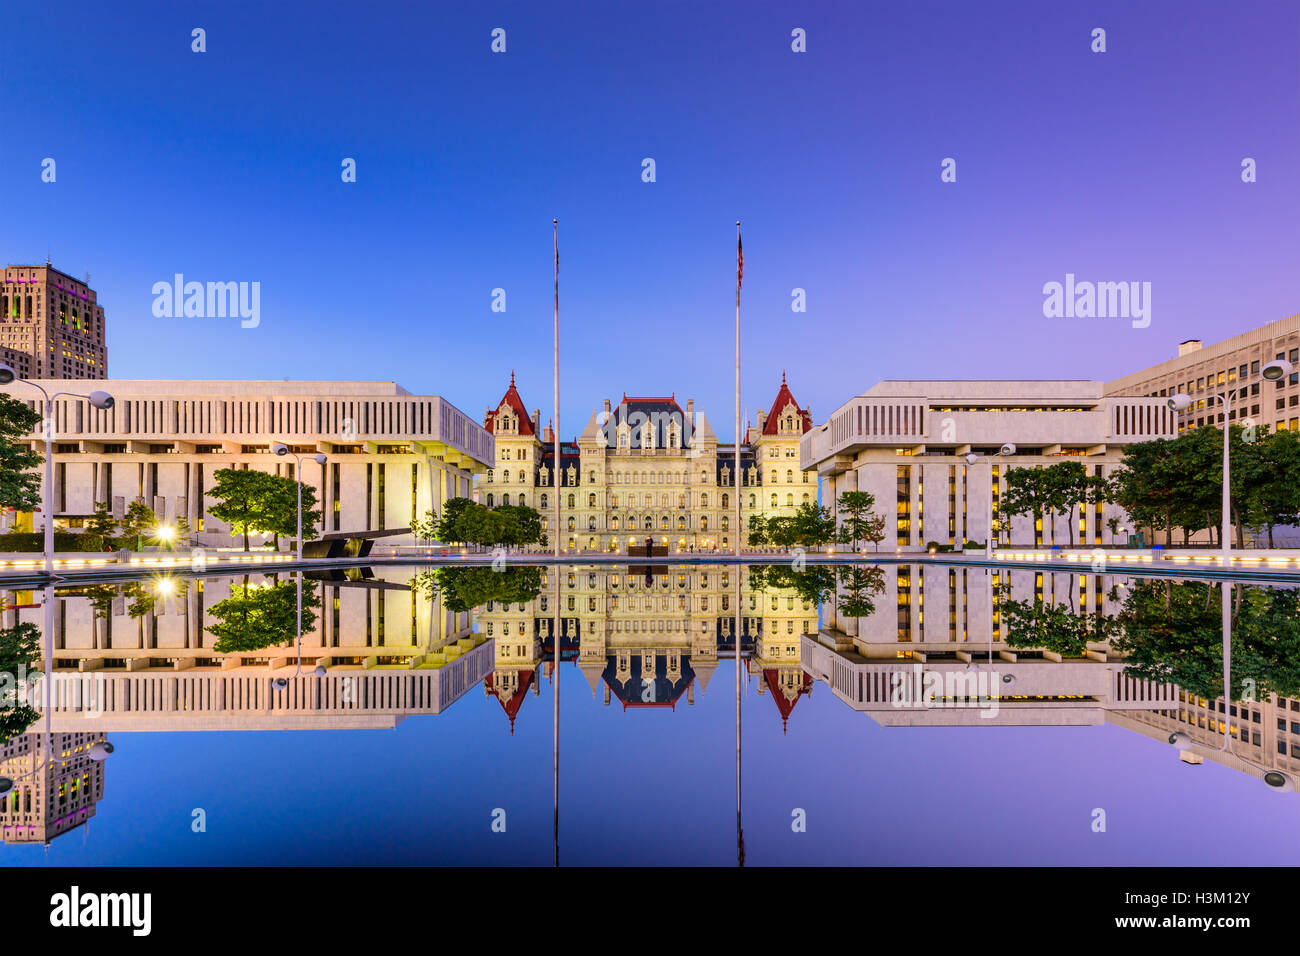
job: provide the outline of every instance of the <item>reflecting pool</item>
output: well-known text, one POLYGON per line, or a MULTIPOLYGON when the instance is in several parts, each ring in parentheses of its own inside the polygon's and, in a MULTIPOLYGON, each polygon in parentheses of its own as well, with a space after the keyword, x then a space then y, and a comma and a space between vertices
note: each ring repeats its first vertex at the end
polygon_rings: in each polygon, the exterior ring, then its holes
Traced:
POLYGON ((786 565, 400 566, 233 576, 155 576, 134 581, 3 592, 4 745, 0 751, 0 860, 9 865, 559 864, 1100 864, 1145 865, 1294 864, 1300 766, 1300 591, 1259 585, 1070 571, 933 564, 818 566, 795 560, 786 565))

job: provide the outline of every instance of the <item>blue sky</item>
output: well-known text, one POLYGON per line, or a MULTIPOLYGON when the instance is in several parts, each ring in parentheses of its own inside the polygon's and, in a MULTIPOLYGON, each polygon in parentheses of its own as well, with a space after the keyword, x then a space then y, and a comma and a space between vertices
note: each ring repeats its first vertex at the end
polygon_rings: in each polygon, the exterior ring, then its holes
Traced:
POLYGON ((1185 337, 1215 339, 1300 312, 1297 157, 1300 152, 1300 4, 1268 2, 788 4, 746 3, 386 5, 134 2, 127 10, 85 3, 10 8, 3 74, 10 133, 0 147, 6 201, 0 241, 7 262, 53 262, 78 277, 89 271, 108 316, 110 374, 127 378, 349 378, 395 380, 414 391, 442 394, 476 417, 499 399, 514 368, 525 403, 551 417, 551 218, 561 226, 562 433, 575 434, 605 396, 674 393, 695 399, 725 440, 732 424, 735 220, 745 222, 744 401, 748 414, 772 402, 784 367, 796 395, 818 418, 883 377, 1111 378, 1169 357, 1185 337), (1124 319, 1044 319, 1042 285, 1069 274, 1097 281, 1151 281, 1152 325, 1136 330, 1124 319), (236 319, 154 318, 152 286, 178 272, 193 280, 261 282, 261 325, 243 330, 236 319), (939 182, 944 157, 957 159, 957 183, 939 182), (1242 158, 1257 160, 1258 182, 1241 182, 1242 158), (343 158, 357 159, 357 183, 340 181, 343 158), (1090 52, 1093 28, 1107 29, 1107 52, 1090 52), (207 52, 191 53, 192 28, 206 29, 207 52), (506 53, 491 53, 491 30, 506 29, 506 53), (792 289, 806 289, 807 313, 791 312, 792 289), (807 30, 807 53, 792 52, 790 31, 807 30), (40 181, 44 157, 57 160, 57 182, 40 181), (506 313, 491 312, 493 288, 506 289, 506 313), (657 182, 641 181, 643 158, 655 159, 657 182))

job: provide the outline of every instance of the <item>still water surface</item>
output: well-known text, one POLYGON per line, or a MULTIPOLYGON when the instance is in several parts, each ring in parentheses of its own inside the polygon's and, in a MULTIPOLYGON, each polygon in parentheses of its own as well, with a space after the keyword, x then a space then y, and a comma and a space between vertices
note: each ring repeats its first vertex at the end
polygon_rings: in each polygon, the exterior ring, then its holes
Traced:
MULTIPOLYGON (((863 569, 662 565, 559 568, 377 568, 303 578, 303 621, 298 629, 296 575, 156 579, 56 590, 51 640, 57 705, 4 745, 2 773, 17 782, 4 801, 1 860, 9 865, 533 864, 694 864, 1009 864, 1294 865, 1300 796, 1264 785, 1265 772, 1300 773, 1300 623, 1294 590, 1239 585, 1230 589, 1233 697, 1222 720, 1222 592, 1217 584, 1111 575, 900 564, 863 569), (554 828, 557 681, 559 832, 554 828), (1177 731, 1192 745, 1181 752, 1167 741, 1177 731), (738 757, 743 831, 736 826, 738 757)), ((43 592, 6 592, 8 647, 45 643, 43 592)))

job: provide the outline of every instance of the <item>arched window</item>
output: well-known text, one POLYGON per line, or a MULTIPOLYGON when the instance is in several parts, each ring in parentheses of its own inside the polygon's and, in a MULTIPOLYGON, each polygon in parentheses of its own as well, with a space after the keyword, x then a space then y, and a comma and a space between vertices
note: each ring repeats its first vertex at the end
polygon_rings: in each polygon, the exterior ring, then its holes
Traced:
POLYGON ((596 505, 596 495, 593 493, 589 494, 589 499, 588 506, 594 508, 596 505))
POLYGON ((494 479, 494 469, 489 469, 486 476, 486 480, 488 483, 492 483, 494 479))
POLYGON ((590 532, 596 530, 596 520, 594 516, 590 517, 589 516, 588 529, 590 532))
POLYGON ((669 519, 666 515, 661 517, 660 522, 660 526, 661 530, 669 530, 669 519))
POLYGON ((567 519, 567 530, 571 531, 575 530, 575 520, 572 516, 567 519))
POLYGON ((703 516, 700 520, 700 526, 702 531, 708 531, 708 520, 707 516, 703 516))
POLYGON ((787 494, 787 507, 794 507, 794 494, 787 494))
POLYGON ((567 506, 574 509, 576 500, 575 495, 569 494, 567 497, 567 506))
POLYGON ((756 494, 749 494, 749 508, 756 508, 756 494))
POLYGON ((707 493, 701 495, 701 507, 706 508, 708 507, 708 497, 707 493))
POLYGON ((525 472, 522 468, 518 473, 518 479, 520 483, 525 482, 526 478, 525 472))
POLYGON ((725 531, 729 529, 729 519, 728 515, 724 514, 721 520, 721 529, 725 531))
POLYGON ((546 493, 542 493, 540 497, 540 506, 543 510, 547 507, 548 501, 548 497, 546 493))
POLYGON ((490 492, 487 496, 487 507, 492 508, 494 505, 494 497, 490 492))
POLYGON ((644 530, 653 530, 653 520, 650 515, 646 515, 644 519, 644 530))
POLYGON ((721 495, 721 507, 725 509, 729 506, 729 495, 725 493, 721 495))
POLYGON ((684 516, 679 516, 677 520, 677 530, 682 531, 686 530, 686 520, 684 516))
POLYGON ((774 493, 771 496, 771 507, 778 507, 778 495, 774 493))
POLYGON ((678 499, 678 508, 686 508, 686 494, 679 494, 678 499))
POLYGON ((808 493, 804 493, 802 496, 802 503, 806 505, 810 503, 810 498, 808 493))
POLYGON ((508 493, 502 495, 502 506, 509 506, 510 502, 510 498, 508 493))
MULTIPOLYGON (((786 477, 786 483, 793 483, 793 470, 787 470, 786 477)), ((521 479, 522 481, 522 474, 521 479)))
POLYGON ((774 484, 778 482, 778 473, 774 468, 771 472, 770 483, 774 484))
POLYGON ((620 520, 618 516, 613 516, 611 519, 611 529, 615 531, 619 530, 620 520))

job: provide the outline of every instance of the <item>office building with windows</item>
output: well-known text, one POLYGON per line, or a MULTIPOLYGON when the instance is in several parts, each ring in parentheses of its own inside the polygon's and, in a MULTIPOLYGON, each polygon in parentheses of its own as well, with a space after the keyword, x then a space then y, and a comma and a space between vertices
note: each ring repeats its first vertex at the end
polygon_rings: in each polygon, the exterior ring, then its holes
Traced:
POLYGON ((107 377, 107 355, 105 343, 105 316, 87 276, 84 282, 58 270, 48 262, 43 265, 8 265, 4 270, 4 280, 0 290, 0 362, 10 365, 22 378, 102 379, 107 377))
POLYGON ((1262 425, 1274 430, 1300 430, 1300 371, 1273 383, 1261 379, 1261 368, 1274 360, 1285 359, 1300 368, 1300 315, 1291 316, 1207 346, 1199 339, 1189 339, 1179 344, 1177 357, 1106 383, 1106 396, 1143 396, 1163 399, 1183 392, 1193 400, 1190 408, 1179 415, 1177 432, 1206 425, 1222 425, 1226 413, 1217 396, 1225 393, 1229 400, 1227 415, 1229 422, 1262 425))
POLYGON ((1110 505, 1080 503, 1069 513, 1036 519, 1021 515, 1008 521, 998 513, 999 499, 1009 469, 1047 466, 1065 460, 1078 460, 1093 476, 1106 477, 1119 465, 1126 444, 1176 435, 1175 416, 1161 398, 1106 396, 1101 381, 883 381, 849 401, 800 438, 799 464, 819 476, 823 501, 835 500, 844 491, 866 490, 875 496, 875 510, 888 516, 888 534, 880 549, 921 549, 931 542, 959 547, 969 540, 984 544, 991 531, 999 542, 1028 546, 1098 546, 1120 540, 1124 511, 1110 505), (1014 453, 1003 454, 1003 446, 1014 446, 1014 453))
MULTIPOLYGON (((303 481, 314 488, 323 517, 322 533, 401 530, 430 508, 439 514, 446 498, 469 495, 474 474, 490 467, 494 459, 492 435, 442 397, 413 395, 393 382, 187 381, 113 381, 95 383, 114 397, 113 407, 98 410, 82 399, 61 396, 54 402, 54 519, 56 528, 77 529, 102 501, 120 518, 132 502, 143 501, 165 522, 186 521, 193 544, 214 547, 239 544, 226 525, 211 515, 214 473, 222 469, 254 469, 294 478, 295 458, 273 454, 271 445, 280 441, 304 460, 303 481), (317 452, 329 457, 323 468, 311 459, 317 452)), ((8 394, 40 409, 39 393, 17 381, 5 388, 8 394)), ((62 379, 40 381, 48 391, 88 392, 84 382, 62 379)), ((45 438, 38 425, 28 444, 44 455, 45 438)), ((32 527, 31 515, 18 517, 18 528, 32 527)))

